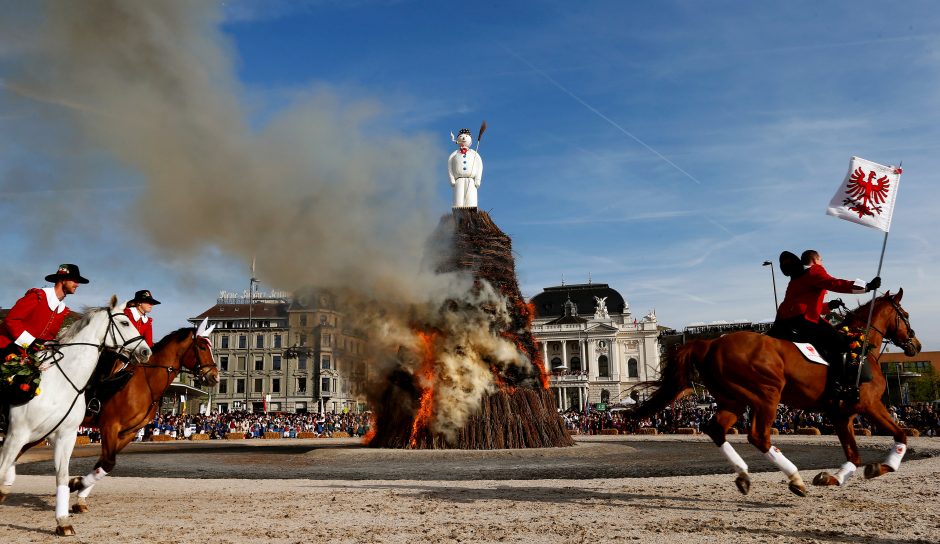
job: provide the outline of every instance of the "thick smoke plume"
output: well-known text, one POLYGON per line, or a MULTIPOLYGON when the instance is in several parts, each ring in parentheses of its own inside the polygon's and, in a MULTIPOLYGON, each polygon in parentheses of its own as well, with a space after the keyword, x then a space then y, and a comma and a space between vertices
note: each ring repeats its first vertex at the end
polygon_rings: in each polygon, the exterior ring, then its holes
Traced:
MULTIPOLYGON (((443 154, 426 136, 402 135, 382 125, 377 100, 348 101, 326 88, 294 91, 291 103, 266 113, 245 108, 247 91, 237 82, 233 46, 220 28, 223 18, 220 4, 206 1, 174 0, 131 2, 120 0, 5 2, 0 27, 0 62, 3 68, 4 102, 21 108, 57 136, 45 149, 52 155, 107 155, 144 179, 143 194, 127 217, 113 220, 136 225, 152 245, 168 255, 197 255, 209 246, 247 263, 256 258, 259 275, 267 283, 287 290, 310 284, 345 294, 344 307, 361 308, 367 331, 382 325, 376 341, 390 353, 385 360, 410 360, 407 352, 420 353, 415 326, 441 331, 440 410, 437 424, 442 433, 456 427, 492 385, 492 374, 483 358, 511 365, 529 365, 511 344, 493 334, 493 321, 505 318, 496 307, 505 302, 489 288, 476 289, 468 279, 421 269, 424 244, 438 215, 433 206, 434 186, 441 181, 443 154)), ((49 177, 47 188, 54 192, 71 190, 77 177, 113 176, 115 169, 97 171, 92 165, 89 172, 60 171, 49 177)))

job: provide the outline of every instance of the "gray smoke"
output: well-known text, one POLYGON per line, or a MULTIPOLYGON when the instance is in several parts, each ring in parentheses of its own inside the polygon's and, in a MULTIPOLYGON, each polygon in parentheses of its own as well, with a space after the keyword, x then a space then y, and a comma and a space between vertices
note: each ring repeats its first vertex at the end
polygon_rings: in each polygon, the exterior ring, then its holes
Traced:
MULTIPOLYGON (((505 321, 505 301, 490 289, 476 290, 467 279, 422 270, 422 255, 436 218, 432 199, 442 174, 444 153, 427 136, 403 135, 381 125, 378 101, 348 101, 326 88, 297 92, 292 101, 260 122, 242 100, 246 93, 235 77, 233 46, 219 29, 223 17, 219 3, 188 0, 139 1, 107 0, 4 2, 0 28, 0 63, 3 69, 4 105, 14 115, 23 114, 48 127, 37 151, 60 157, 108 155, 142 178, 143 196, 125 218, 73 217, 76 228, 107 220, 137 225, 149 243, 167 255, 198 255, 208 247, 258 264, 257 275, 273 286, 289 290, 308 285, 344 292, 346 307, 364 309, 358 314, 376 334, 376 345, 394 356, 399 347, 415 355, 422 349, 413 329, 416 324, 443 331, 449 336, 440 343, 434 428, 451 436, 493 384, 489 361, 498 360, 503 365, 530 364, 494 330, 505 321), (458 299, 474 307, 457 312, 443 310, 446 301, 458 299)), ((54 163, 40 185, 54 194, 64 194, 109 173, 91 163, 83 172, 54 163)))
MULTIPOLYGON (((373 101, 349 102, 325 88, 301 92, 257 129, 239 98, 246 94, 235 79, 232 46, 219 28, 222 16, 218 3, 200 1, 127 2, 120 0, 13 2, 6 4, 0 35, 5 89, 27 104, 41 102, 47 110, 42 122, 54 124, 64 154, 86 150, 105 151, 144 177, 145 192, 132 216, 152 243, 167 253, 195 253, 209 244, 249 262, 257 256, 258 272, 268 283, 289 289, 311 283, 327 287, 354 283, 371 292, 412 295, 423 241, 432 226, 431 203, 441 152, 428 138, 375 129, 379 110, 373 101)), ((62 172, 48 181, 47 190, 74 189, 76 172, 62 172)))

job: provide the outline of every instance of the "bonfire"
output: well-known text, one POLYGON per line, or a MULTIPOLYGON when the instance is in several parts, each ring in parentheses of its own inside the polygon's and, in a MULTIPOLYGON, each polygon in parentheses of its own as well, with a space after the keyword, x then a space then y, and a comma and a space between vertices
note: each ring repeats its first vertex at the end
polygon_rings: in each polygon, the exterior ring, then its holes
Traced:
POLYGON ((428 245, 438 273, 462 272, 473 276, 472 296, 447 300, 440 306, 436 323, 411 323, 415 346, 400 348, 397 363, 371 394, 375 415, 375 432, 369 436, 369 446, 420 449, 458 448, 463 449, 496 449, 571 446, 573 442, 556 410, 541 352, 530 330, 535 311, 525 302, 518 287, 510 239, 485 212, 474 209, 456 209, 442 218, 428 245), (470 398, 470 402, 454 402, 454 398, 470 398))

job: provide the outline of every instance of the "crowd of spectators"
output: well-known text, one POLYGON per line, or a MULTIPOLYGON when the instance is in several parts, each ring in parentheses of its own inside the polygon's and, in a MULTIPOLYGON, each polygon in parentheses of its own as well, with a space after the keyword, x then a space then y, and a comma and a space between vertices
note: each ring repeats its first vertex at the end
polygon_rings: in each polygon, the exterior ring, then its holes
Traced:
POLYGON ((371 412, 353 413, 284 413, 278 412, 256 413, 244 411, 235 411, 226 413, 179 415, 166 413, 158 415, 142 429, 138 433, 137 440, 145 440, 154 435, 167 435, 179 439, 189 438, 192 434, 205 434, 211 439, 224 439, 230 434, 241 434, 246 438, 261 438, 267 433, 279 433, 285 438, 295 438, 301 433, 312 433, 319 438, 328 438, 336 436, 362 437, 368 432, 371 425, 371 412))
MULTIPOLYGON (((585 434, 602 434, 605 429, 615 429, 622 433, 636 432, 640 428, 653 428, 662 433, 674 433, 681 428, 691 428, 703 433, 716 411, 712 398, 705 397, 686 397, 651 418, 635 421, 628 417, 629 411, 616 408, 600 411, 569 411, 562 414, 567 428, 585 434)), ((937 406, 925 402, 899 407, 889 406, 889 411, 895 421, 905 427, 916 428, 925 436, 940 436, 940 411, 937 406)), ((802 427, 815 427, 825 434, 833 434, 833 424, 824 413, 792 409, 780 404, 773 426, 781 434, 792 434, 802 427)), ((868 429, 874 434, 879 430, 864 415, 857 415, 854 424, 856 428, 868 429)), ((745 412, 744 416, 737 421, 734 426, 740 433, 746 433, 750 425, 750 412, 745 412)))
MULTIPOLYGON (((254 413, 243 411, 224 413, 182 415, 160 414, 138 433, 137 440, 145 440, 154 435, 167 435, 179 439, 188 438, 193 434, 206 434, 211 439, 223 439, 233 432, 241 434, 246 438, 261 438, 266 433, 279 433, 286 438, 295 438, 302 432, 325 438, 340 436, 361 437, 367 434, 372 424, 372 412, 338 414, 298 413, 254 413)), ((707 396, 697 397, 691 396, 683 399, 652 417, 638 421, 629 417, 629 409, 616 408, 599 411, 592 409, 587 412, 572 410, 561 414, 567 428, 582 434, 603 434, 605 430, 616 429, 619 434, 636 432, 642 428, 654 428, 660 433, 674 433, 681 428, 690 428, 703 433, 716 411, 713 399, 707 396)), ((917 429, 925 436, 940 436, 940 407, 925 402, 898 407, 888 407, 892 418, 902 426, 917 429)), ((780 404, 773 426, 781 434, 794 434, 801 427, 815 427, 825 434, 833 434, 833 425, 823 413, 792 409, 780 404)), ((869 429, 874 435, 880 431, 866 418, 860 414, 854 421, 855 428, 869 429)), ((733 426, 742 434, 746 433, 750 424, 750 413, 746 412, 733 426)), ((98 430, 84 427, 79 434, 89 435, 93 443, 99 440, 98 430)))

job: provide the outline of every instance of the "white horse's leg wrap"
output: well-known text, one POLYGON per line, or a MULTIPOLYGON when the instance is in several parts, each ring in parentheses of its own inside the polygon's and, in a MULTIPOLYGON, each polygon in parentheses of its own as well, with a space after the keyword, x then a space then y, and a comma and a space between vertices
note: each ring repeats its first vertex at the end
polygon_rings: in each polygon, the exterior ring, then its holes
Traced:
POLYGON ((16 476, 15 471, 15 465, 11 465, 4 476, 3 480, 0 484, 5 487, 9 487, 13 485, 16 476))
POLYGON ((93 486, 107 475, 106 471, 99 467, 90 473, 83 477, 82 482, 83 490, 89 488, 93 486))
POLYGON ((746 474, 748 470, 748 466, 744 461, 728 442, 723 442, 719 448, 726 457, 736 471, 740 474, 746 474))
POLYGON ((771 446, 769 450, 764 455, 765 458, 773 463, 786 475, 790 477, 799 472, 798 471, 797 467, 783 455, 781 451, 775 446, 771 446))
POLYGON ((838 482, 840 486, 853 476, 857 468, 853 463, 848 461, 843 464, 834 476, 838 482))
POLYGON ((77 497, 80 499, 84 499, 88 497, 90 494, 94 486, 94 484, 85 487, 77 493, 77 497))
POLYGON ((61 485, 56 487, 56 492, 55 515, 57 520, 69 517, 69 499, 70 493, 68 485, 61 485))
POLYGON ((895 442, 895 443, 884 464, 890 467, 893 471, 897 471, 902 459, 906 452, 907 447, 904 443, 895 442))

